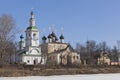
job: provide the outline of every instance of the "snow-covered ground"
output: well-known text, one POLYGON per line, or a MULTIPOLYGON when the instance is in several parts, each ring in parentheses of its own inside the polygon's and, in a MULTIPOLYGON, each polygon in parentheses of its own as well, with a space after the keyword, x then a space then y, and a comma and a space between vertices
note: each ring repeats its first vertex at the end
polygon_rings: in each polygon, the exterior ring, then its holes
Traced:
POLYGON ((68 75, 54 76, 34 76, 28 77, 30 76, 26 77, 0 77, 0 80, 120 80, 120 73, 118 74, 98 74, 84 75, 68 75))

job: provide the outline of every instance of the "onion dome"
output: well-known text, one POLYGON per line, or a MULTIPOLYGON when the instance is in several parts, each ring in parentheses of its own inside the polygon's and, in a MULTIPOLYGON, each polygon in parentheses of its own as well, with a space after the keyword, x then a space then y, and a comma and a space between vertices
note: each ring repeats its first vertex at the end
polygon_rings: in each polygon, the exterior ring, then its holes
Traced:
POLYGON ((45 40, 48 39, 44 36, 43 35, 42 40, 45 40))
POLYGON ((58 38, 63 39, 64 39, 64 36, 62 35, 58 38))
POLYGON ((51 33, 50 35, 49 33, 48 38, 52 38, 51 33))
POLYGON ((56 35, 53 31, 51 34, 52 37, 56 37, 56 35))
POLYGON ((20 35, 20 39, 23 39, 24 38, 23 35, 20 35))

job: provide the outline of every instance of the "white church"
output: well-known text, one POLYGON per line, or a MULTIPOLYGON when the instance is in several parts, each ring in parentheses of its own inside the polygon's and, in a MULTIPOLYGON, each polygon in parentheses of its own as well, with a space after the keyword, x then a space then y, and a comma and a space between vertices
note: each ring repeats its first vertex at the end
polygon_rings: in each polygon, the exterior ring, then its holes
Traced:
POLYGON ((47 57, 45 56, 41 53, 41 49, 39 41, 40 41, 39 35, 39 31, 36 26, 35 24, 35 20, 33 10, 30 15, 31 15, 29 22, 30 23, 25 32, 26 34, 25 41, 24 38, 21 34, 20 39, 21 39, 19 43, 19 49, 17 53, 16 62, 19 63, 25 64, 28 65, 41 64, 45 64, 47 60, 47 57))
POLYGON ((45 37, 45 34, 42 38, 43 41, 40 45, 39 31, 35 24, 35 20, 33 10, 30 15, 31 15, 29 22, 30 22, 29 27, 28 26, 25 32, 26 34, 25 40, 24 37, 22 35, 20 36, 19 49, 17 53, 15 61, 16 61, 16 63, 24 64, 28 65, 45 64, 49 63, 56 64, 56 62, 59 66, 61 64, 65 65, 78 63, 79 65, 81 61, 80 58, 80 54, 76 53, 70 44, 69 43, 65 43, 64 41, 64 37, 62 34, 58 39, 55 33, 53 31, 52 33, 47 36, 49 37, 45 37), (48 42, 45 41, 48 39, 48 42))

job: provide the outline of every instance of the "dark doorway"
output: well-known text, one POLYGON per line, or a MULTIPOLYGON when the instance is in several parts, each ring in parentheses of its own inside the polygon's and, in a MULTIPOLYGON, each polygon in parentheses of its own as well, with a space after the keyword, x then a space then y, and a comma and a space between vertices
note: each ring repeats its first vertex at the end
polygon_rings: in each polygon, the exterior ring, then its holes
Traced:
POLYGON ((34 64, 38 64, 38 60, 36 59, 32 62, 34 62, 34 64))

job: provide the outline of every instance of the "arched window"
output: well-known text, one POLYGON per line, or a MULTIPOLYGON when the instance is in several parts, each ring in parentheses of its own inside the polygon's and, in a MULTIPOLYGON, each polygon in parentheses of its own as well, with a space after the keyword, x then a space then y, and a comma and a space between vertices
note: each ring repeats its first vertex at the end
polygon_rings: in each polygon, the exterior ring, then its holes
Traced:
POLYGON ((37 39, 36 38, 36 34, 34 32, 33 36, 33 40, 37 39))
POLYGON ((27 60, 27 64, 28 63, 31 61, 27 60))
POLYGON ((76 56, 78 60, 78 58, 80 57, 76 56))
POLYGON ((75 56, 73 56, 73 59, 75 59, 75 56))

